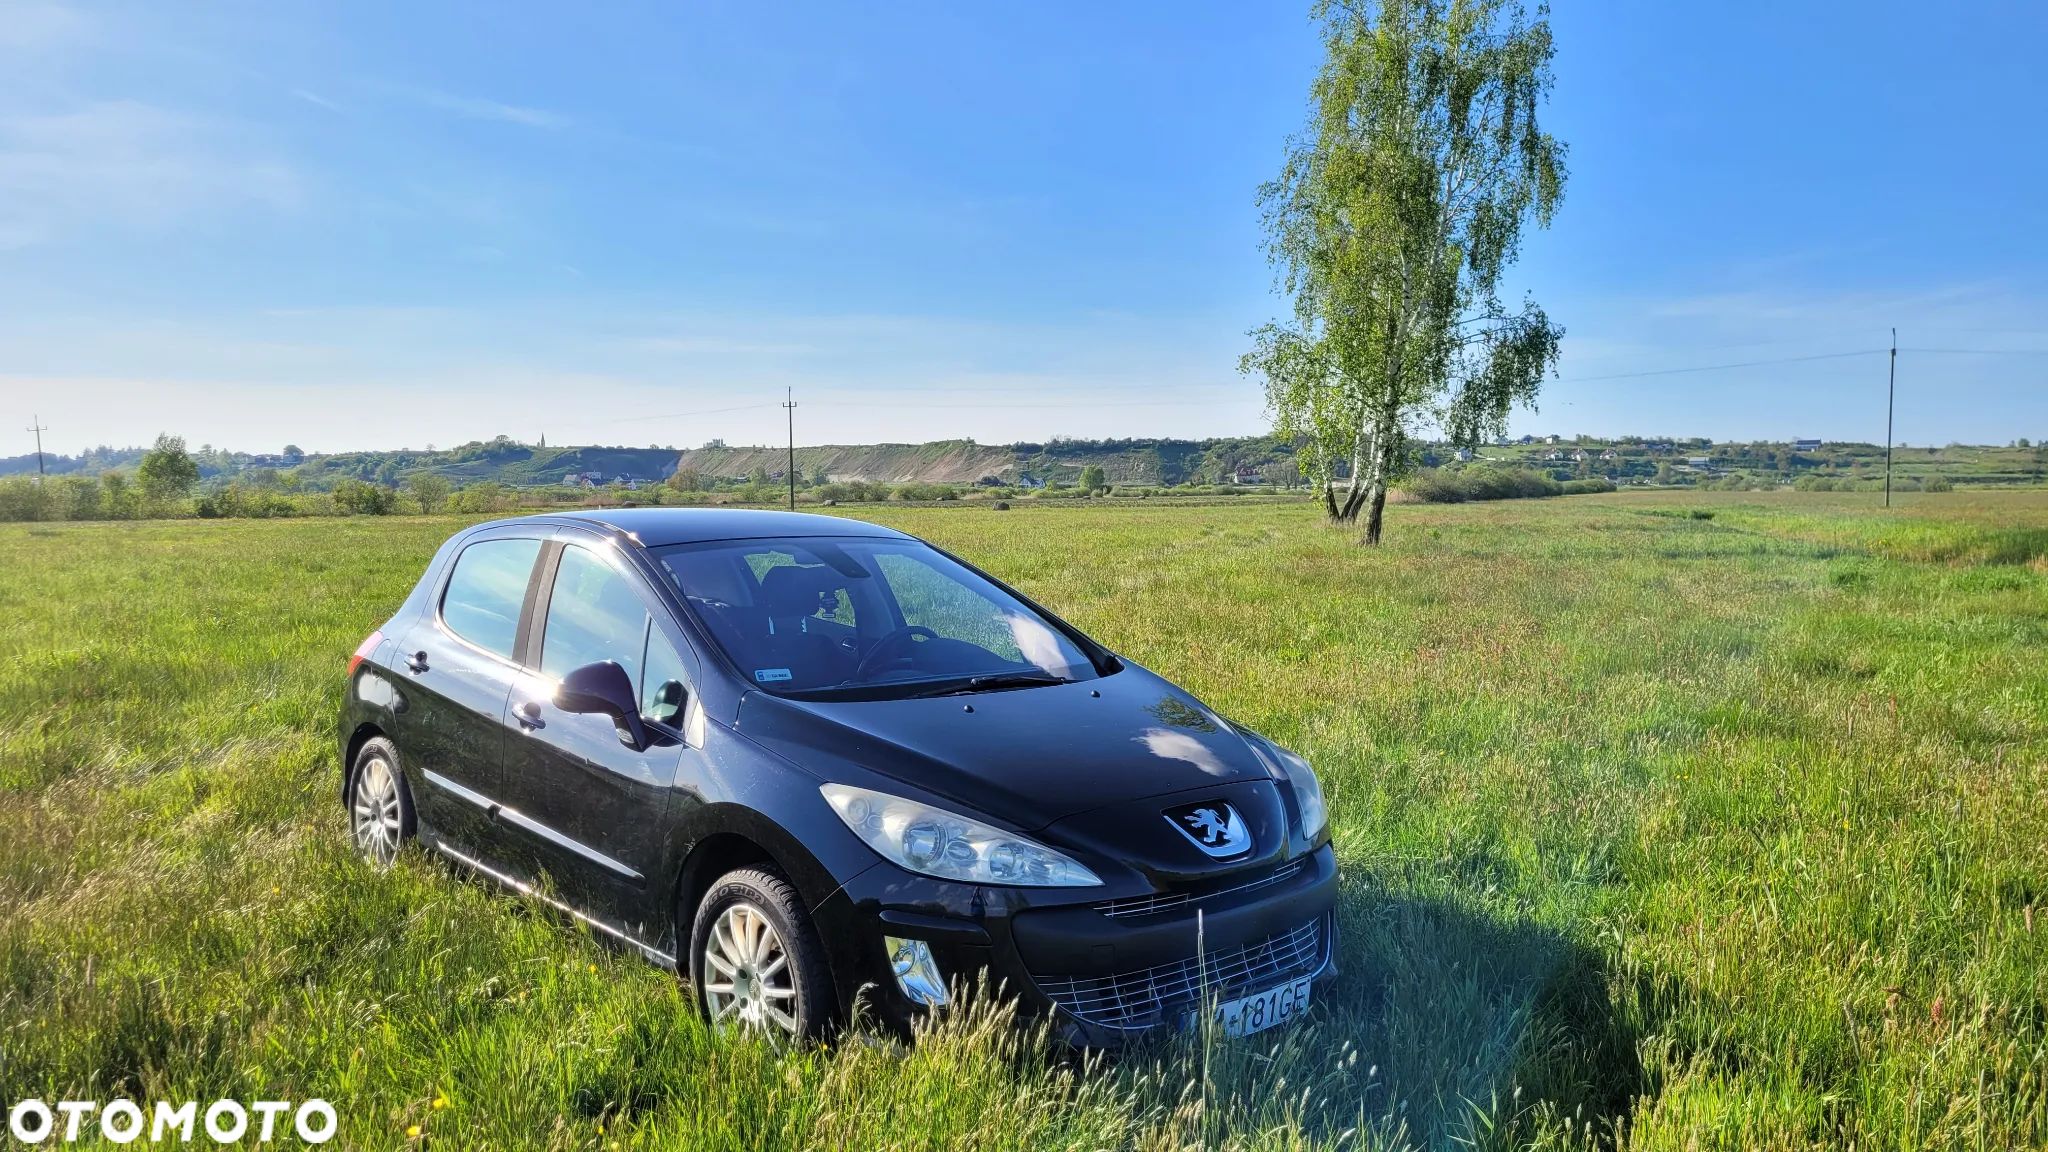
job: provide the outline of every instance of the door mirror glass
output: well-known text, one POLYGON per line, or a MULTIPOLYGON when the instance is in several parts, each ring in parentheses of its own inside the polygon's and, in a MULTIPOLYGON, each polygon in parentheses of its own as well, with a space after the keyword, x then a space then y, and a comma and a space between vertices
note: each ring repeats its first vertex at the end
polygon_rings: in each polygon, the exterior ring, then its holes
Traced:
POLYGON ((636 748, 645 748, 646 742, 632 680, 624 668, 616 662, 607 660, 578 667, 561 678, 556 694, 556 705, 567 712, 605 714, 614 720, 623 739, 636 748))
POLYGON ((655 722, 675 728, 680 725, 687 699, 687 690, 680 680, 671 679, 661 683, 651 690, 648 704, 644 714, 655 722))

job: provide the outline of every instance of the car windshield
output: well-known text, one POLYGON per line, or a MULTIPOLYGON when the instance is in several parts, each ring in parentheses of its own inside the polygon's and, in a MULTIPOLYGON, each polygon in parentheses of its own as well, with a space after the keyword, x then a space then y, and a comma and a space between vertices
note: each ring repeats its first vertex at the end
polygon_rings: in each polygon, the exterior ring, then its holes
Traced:
POLYGON ((988 690, 1093 678, 1100 674, 1081 647, 1037 612, 987 580, 919 541, 898 539, 794 538, 712 542, 653 550, 700 622, 744 676, 766 691, 809 698, 876 698, 988 690))

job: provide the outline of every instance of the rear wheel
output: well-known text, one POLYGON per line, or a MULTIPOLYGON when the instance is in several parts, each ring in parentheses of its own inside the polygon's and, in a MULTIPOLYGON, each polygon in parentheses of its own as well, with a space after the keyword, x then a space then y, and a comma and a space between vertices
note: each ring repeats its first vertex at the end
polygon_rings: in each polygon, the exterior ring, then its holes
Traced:
POLYGON ((381 869, 392 865, 404 840, 412 837, 416 826, 409 788, 400 768, 395 747, 383 736, 367 740, 357 755, 352 776, 349 808, 351 837, 355 847, 365 860, 381 869))
POLYGON ((702 1010, 714 1025, 788 1038, 811 1038, 823 1033, 831 1017, 832 991, 822 946, 795 889, 779 873, 750 867, 729 873, 713 883, 697 909, 691 936, 690 975, 702 1010))

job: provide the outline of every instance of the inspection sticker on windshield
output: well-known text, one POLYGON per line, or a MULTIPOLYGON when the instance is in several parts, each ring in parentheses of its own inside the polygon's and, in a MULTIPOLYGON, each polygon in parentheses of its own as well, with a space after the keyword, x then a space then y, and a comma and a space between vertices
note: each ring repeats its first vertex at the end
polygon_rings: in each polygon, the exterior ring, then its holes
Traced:
POLYGON ((1216 1008, 1216 1019, 1228 1037, 1242 1037, 1269 1029, 1301 1015, 1306 1011, 1310 998, 1311 981, 1306 977, 1259 993, 1221 1003, 1216 1008))
POLYGON ((764 683, 782 681, 788 681, 792 679, 792 672, 787 668, 764 668, 754 670, 754 677, 757 682, 764 683))

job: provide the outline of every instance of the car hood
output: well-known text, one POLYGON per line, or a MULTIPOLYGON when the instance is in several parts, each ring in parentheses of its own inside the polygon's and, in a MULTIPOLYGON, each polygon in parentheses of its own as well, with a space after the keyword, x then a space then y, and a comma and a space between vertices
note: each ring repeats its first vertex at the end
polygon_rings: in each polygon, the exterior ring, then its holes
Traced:
POLYGON ((800 701, 753 691, 744 698, 736 723, 741 734, 825 779, 884 789, 894 779, 1021 831, 1035 831, 1065 817, 1139 799, 1241 781, 1269 779, 1266 766, 1241 735, 1192 696, 1143 668, 1128 664, 1110 676, 1072 683, 921 699, 845 702, 800 701))

